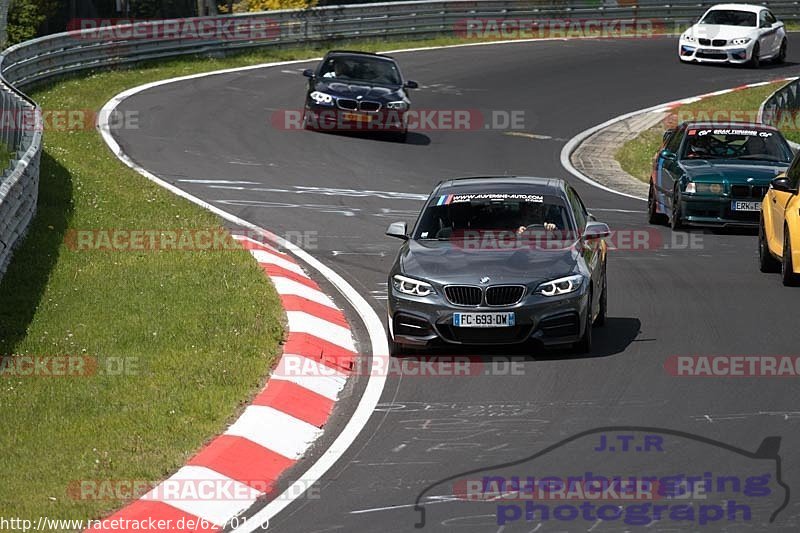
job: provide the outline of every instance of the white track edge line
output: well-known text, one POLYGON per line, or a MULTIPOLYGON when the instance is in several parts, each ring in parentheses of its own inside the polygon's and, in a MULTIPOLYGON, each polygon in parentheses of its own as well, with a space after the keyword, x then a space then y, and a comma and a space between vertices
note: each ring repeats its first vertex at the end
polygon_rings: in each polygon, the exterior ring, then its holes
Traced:
MULTIPOLYGON (((570 161, 570 157, 579 144, 598 131, 612 125, 637 115, 657 111, 662 111, 670 106, 680 105, 686 100, 698 101, 721 92, 716 91, 696 96, 672 101, 620 115, 585 130, 572 137, 564 146, 560 154, 560 160, 562 165, 569 173, 588 184, 607 192, 642 201, 647 201, 647 199, 610 188, 596 181, 579 171, 570 161)), ((788 77, 762 82, 758 82, 732 88, 728 92, 737 90, 761 86, 782 81, 792 81, 797 77, 788 77)))

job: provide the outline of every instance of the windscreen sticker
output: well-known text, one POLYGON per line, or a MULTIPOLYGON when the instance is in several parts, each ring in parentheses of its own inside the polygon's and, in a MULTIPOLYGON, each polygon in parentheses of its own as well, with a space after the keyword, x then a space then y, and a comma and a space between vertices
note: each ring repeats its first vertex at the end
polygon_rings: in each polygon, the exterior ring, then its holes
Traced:
POLYGON ((742 129, 701 129, 699 130, 689 130, 688 135, 691 136, 697 135, 698 136, 704 136, 709 134, 718 135, 732 135, 753 136, 757 136, 767 138, 772 136, 774 132, 742 129))
POLYGON ((461 203, 485 200, 493 201, 512 200, 531 203, 544 203, 544 199, 543 195, 529 194, 499 193, 482 193, 478 194, 442 195, 436 203, 437 206, 444 205, 448 205, 452 203, 461 203))

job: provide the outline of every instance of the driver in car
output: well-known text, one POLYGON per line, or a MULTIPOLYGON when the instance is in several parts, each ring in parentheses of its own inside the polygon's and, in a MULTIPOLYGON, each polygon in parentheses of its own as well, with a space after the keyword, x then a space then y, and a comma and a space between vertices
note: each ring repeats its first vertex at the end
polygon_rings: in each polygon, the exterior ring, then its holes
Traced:
POLYGON ((522 202, 520 205, 520 215, 519 220, 523 222, 516 230, 516 234, 521 234, 528 230, 533 226, 543 226, 544 230, 549 231, 555 231, 558 226, 554 223, 546 220, 545 211, 545 207, 543 203, 529 202, 522 202))

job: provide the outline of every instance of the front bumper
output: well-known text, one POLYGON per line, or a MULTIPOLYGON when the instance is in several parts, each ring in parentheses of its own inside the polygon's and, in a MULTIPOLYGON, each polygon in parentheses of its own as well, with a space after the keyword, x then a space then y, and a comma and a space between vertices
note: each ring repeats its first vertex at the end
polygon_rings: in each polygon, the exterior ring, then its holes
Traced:
POLYGON ((752 41, 746 45, 735 45, 723 46, 701 45, 696 42, 681 40, 678 47, 678 52, 679 58, 683 61, 689 62, 694 61, 702 63, 723 63, 742 64, 748 62, 751 58, 754 42, 752 41))
POLYGON ((394 110, 383 108, 376 112, 368 112, 344 110, 334 106, 323 106, 311 104, 306 106, 305 111, 307 124, 314 129, 336 132, 378 132, 382 131, 397 132, 403 132, 407 130, 407 124, 406 111, 394 110))
POLYGON ((720 227, 745 227, 749 228, 758 227, 760 214, 760 209, 752 211, 736 210, 732 209, 732 203, 737 201, 742 202, 761 202, 762 198, 732 198, 728 196, 715 196, 705 195, 691 196, 684 194, 681 198, 681 209, 683 221, 687 224, 693 226, 720 227))
POLYGON ((432 295, 424 298, 407 296, 397 292, 391 285, 388 301, 388 318, 390 337, 398 344, 419 348, 447 345, 507 345, 520 344, 530 340, 537 340, 546 346, 567 344, 576 342, 582 337, 587 323, 586 316, 588 309, 588 282, 584 282, 580 290, 570 294, 551 297, 528 295, 517 305, 500 307, 492 306, 473 307, 457 306, 450 303, 441 295, 432 295), (460 312, 515 312, 515 325, 508 327, 480 328, 459 327, 453 326, 453 314, 460 312))

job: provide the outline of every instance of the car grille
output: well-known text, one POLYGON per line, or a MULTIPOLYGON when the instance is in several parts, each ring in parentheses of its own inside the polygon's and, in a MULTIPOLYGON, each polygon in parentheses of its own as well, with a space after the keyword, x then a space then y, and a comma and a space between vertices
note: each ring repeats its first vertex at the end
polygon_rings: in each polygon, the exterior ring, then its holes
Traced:
POLYGON ((699 38, 698 40, 699 44, 705 46, 709 46, 712 40, 704 38, 699 38))
POLYGON ((486 303, 490 306, 498 306, 511 305, 515 304, 521 300, 525 292, 525 286, 509 285, 503 286, 493 286, 486 289, 486 303))
POLYGON ((731 185, 731 196, 734 198, 747 198, 762 199, 766 194, 768 187, 764 186, 736 185, 731 185))
POLYGON ((381 109, 381 105, 379 102, 367 101, 362 101, 359 106, 359 110, 367 112, 376 112, 381 109))
POLYGON ((480 305, 482 301, 482 288, 471 286, 463 286, 455 285, 445 287, 445 294, 448 300, 455 305, 474 306, 480 305))
POLYGON ((449 341, 467 344, 510 344, 519 343, 525 340, 529 337, 531 329, 530 325, 522 326, 503 327, 495 328, 469 328, 457 327, 449 325, 438 325, 442 337, 449 341))
POLYGON ((727 42, 726 40, 720 39, 716 39, 712 40, 712 46, 721 47, 726 46, 727 42))
POLYGON ((368 101, 358 101, 354 99, 342 98, 338 98, 337 103, 338 107, 345 110, 354 111, 358 110, 366 112, 376 112, 380 110, 381 106, 380 102, 368 101))
POLYGON ((339 108, 347 110, 358 110, 358 101, 351 99, 340 98, 336 100, 339 108))
POLYGON ((725 52, 705 51, 698 51, 695 56, 702 59, 719 59, 717 60, 727 59, 727 55, 725 52))

